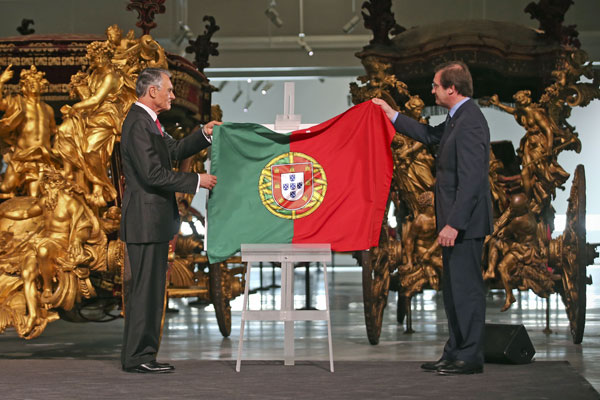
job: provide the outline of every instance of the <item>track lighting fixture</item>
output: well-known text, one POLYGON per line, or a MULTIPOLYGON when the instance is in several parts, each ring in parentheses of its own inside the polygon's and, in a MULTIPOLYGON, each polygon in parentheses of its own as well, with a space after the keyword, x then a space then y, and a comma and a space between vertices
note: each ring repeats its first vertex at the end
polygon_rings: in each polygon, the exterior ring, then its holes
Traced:
POLYGON ((276 4, 275 1, 272 1, 269 7, 265 10, 265 14, 273 24, 277 27, 282 27, 283 23, 283 22, 279 16, 279 14, 275 8, 276 4))
POLYGON ((312 49, 308 44, 308 43, 305 42, 301 43, 301 44, 305 51, 307 52, 308 56, 312 56, 314 55, 314 51, 312 49))
POLYGON ((263 87, 261 91, 262 96, 263 95, 266 95, 269 89, 271 89, 273 85, 273 83, 269 82, 267 82, 263 87))
POLYGON ((179 21, 178 24, 178 31, 173 35, 172 40, 176 45, 176 46, 180 46, 183 42, 185 39, 189 40, 193 38, 194 34, 191 30, 187 24, 185 24, 181 21, 179 21))
POLYGON ((298 42, 301 47, 305 50, 309 57, 314 55, 314 52, 308 43, 306 42, 304 33, 300 33, 299 36, 298 42))
POLYGON ((343 32, 347 34, 353 31, 360 21, 360 16, 355 14, 342 28, 343 32))
POLYGON ((225 86, 227 85, 228 81, 221 81, 217 87, 218 91, 222 91, 225 86))
POLYGON ((264 81, 260 80, 256 82, 255 82, 253 86, 252 85, 252 90, 254 91, 258 90, 258 88, 262 85, 264 81))
POLYGON ((314 53, 312 49, 308 44, 306 41, 305 37, 304 28, 304 15, 303 0, 299 0, 299 22, 300 30, 298 36, 298 44, 305 50, 309 57, 314 55, 314 53))
POLYGON ((360 16, 356 13, 355 0, 351 0, 352 8, 352 15, 353 15, 349 21, 342 27, 343 32, 347 34, 348 34, 353 31, 360 21, 360 16))
POLYGON ((248 99, 245 104, 243 110, 243 112, 247 113, 252 103, 252 100, 248 99))
POLYGON ((241 89, 242 88, 238 88, 238 90, 235 94, 232 100, 234 102, 236 102, 242 94, 243 93, 241 89))

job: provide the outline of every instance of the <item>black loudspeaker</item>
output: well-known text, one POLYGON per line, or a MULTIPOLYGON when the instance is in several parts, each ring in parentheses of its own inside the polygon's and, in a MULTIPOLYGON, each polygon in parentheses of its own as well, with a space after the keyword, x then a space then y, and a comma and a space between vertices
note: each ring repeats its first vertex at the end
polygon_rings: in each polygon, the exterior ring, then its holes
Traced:
POLYGON ((524 364, 529 363, 535 354, 535 350, 524 326, 520 325, 494 324, 486 324, 484 338, 484 352, 485 362, 492 363, 524 364))

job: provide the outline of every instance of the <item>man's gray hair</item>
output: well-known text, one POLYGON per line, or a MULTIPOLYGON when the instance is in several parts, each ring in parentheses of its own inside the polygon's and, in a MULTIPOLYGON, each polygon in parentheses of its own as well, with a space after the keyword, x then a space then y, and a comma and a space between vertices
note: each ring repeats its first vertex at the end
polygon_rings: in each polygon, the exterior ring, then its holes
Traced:
POLYGON ((136 94, 138 98, 144 96, 150 86, 155 86, 159 88, 162 82, 162 74, 167 75, 170 79, 171 73, 167 70, 159 68, 146 68, 139 73, 136 83, 136 94))

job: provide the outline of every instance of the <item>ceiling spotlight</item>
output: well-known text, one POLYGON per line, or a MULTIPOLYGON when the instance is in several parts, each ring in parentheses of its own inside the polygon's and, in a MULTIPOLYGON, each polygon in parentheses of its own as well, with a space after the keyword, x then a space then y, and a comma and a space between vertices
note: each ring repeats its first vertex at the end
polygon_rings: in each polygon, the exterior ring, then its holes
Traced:
POLYGON ((265 10, 265 14, 273 24, 277 27, 282 27, 283 23, 283 22, 279 16, 279 14, 275 8, 276 4, 275 5, 275 1, 272 1, 269 7, 265 10))
POLYGON ((269 89, 272 88, 273 84, 274 83, 268 82, 262 87, 261 93, 262 95, 266 95, 269 89))
POLYGON ((247 100, 244 106, 243 111, 243 112, 247 113, 252 103, 252 100, 247 100))
POLYGON ((298 40, 299 45, 307 52, 308 56, 313 56, 314 54, 314 52, 307 42, 302 38, 298 40))
POLYGON ((314 52, 310 46, 306 43, 305 42, 303 46, 309 57, 314 55, 314 52))
POLYGON ((238 90, 235 94, 232 100, 234 102, 236 102, 242 94, 242 90, 240 89, 238 89, 238 90))
POLYGON ((309 56, 313 56, 314 55, 314 51, 312 49, 308 44, 305 39, 305 34, 303 33, 299 33, 299 37, 298 42, 301 47, 306 51, 309 56))
POLYGON ((178 46, 180 46, 185 39, 189 40, 193 38, 194 34, 191 30, 187 24, 185 24, 181 21, 179 21, 178 24, 178 30, 174 35, 171 40, 178 46))
POLYGON ((258 90, 258 88, 262 85, 264 81, 260 80, 258 81, 252 86, 252 90, 254 91, 258 90))
POLYGON ((342 29, 344 33, 348 34, 353 31, 360 21, 360 16, 355 14, 343 27, 342 29))
POLYGON ((228 81, 221 81, 217 87, 218 91, 222 91, 225 86, 227 85, 228 81))

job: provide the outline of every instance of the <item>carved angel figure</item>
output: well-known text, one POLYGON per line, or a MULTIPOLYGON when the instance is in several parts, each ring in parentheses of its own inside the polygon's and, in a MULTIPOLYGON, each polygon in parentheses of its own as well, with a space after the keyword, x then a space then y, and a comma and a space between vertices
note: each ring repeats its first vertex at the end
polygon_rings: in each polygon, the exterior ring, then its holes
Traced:
POLYGON ((441 248, 436 240, 437 236, 433 192, 428 191, 418 195, 418 212, 413 221, 406 225, 403 236, 404 254, 404 263, 399 268, 401 282, 404 289, 411 292, 404 295, 411 296, 422 289, 424 284, 428 283, 431 288, 438 290, 442 271, 441 248))
POLYGON ((37 196, 38 192, 39 169, 45 165, 53 165, 51 153, 51 139, 56 131, 53 109, 46 103, 41 100, 41 95, 47 88, 49 83, 44 77, 44 73, 40 71, 33 65, 28 69, 22 70, 19 82, 22 94, 2 97, 2 87, 14 76, 10 64, 0 76, 0 111, 4 111, 4 115, 0 120, 0 139, 10 146, 4 157, 7 166, 0 190, 11 195, 6 197, 11 197, 17 192, 23 192, 27 195, 37 196))
MULTIPOLYGON (((31 338, 37 336, 43 329, 47 321, 48 310, 59 307, 68 310, 72 308, 77 298, 96 296, 89 278, 89 270, 104 269, 105 265, 107 238, 101 228, 99 220, 85 202, 78 188, 70 183, 56 170, 45 170, 40 180, 40 198, 22 197, 9 200, 0 205, 0 226, 12 235, 7 250, 0 254, 0 271, 7 275, 20 278, 23 287, 15 286, 16 292, 21 292, 25 300, 28 315, 25 324, 17 327, 20 337, 31 338), (42 289, 42 294, 38 296, 38 284, 42 289)), ((0 298, 2 304, 12 297, 3 291, 4 298, 0 298)))
POLYGON ((491 97, 490 102, 505 111, 514 115, 516 121, 526 129, 526 134, 521 141, 519 152, 522 164, 521 175, 522 185, 526 196, 531 199, 532 210, 537 214, 541 213, 542 209, 549 205, 550 197, 555 195, 556 187, 562 186, 570 176, 557 162, 558 149, 555 149, 555 141, 563 144, 567 141, 578 140, 573 134, 562 129, 557 124, 548 114, 544 108, 531 101, 531 93, 528 89, 517 92, 513 97, 516 102, 515 108, 500 103, 497 94, 491 97))
POLYGON ((495 224, 493 235, 488 237, 486 244, 488 248, 488 264, 487 269, 484 273, 484 279, 495 279, 497 269, 506 293, 506 299, 501 311, 506 311, 515 300, 512 292, 513 284, 523 290, 531 289, 543 298, 553 291, 553 282, 548 267, 547 246, 542 242, 543 232, 539 232, 539 225, 533 213, 529 210, 527 197, 522 193, 518 193, 511 196, 509 206, 495 224))

